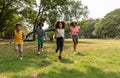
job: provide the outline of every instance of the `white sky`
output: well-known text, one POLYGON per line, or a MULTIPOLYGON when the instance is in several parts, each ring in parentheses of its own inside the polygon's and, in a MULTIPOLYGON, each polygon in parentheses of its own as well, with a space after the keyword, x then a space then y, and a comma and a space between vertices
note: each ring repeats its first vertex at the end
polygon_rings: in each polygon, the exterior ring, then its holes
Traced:
POLYGON ((89 17, 94 18, 102 18, 108 13, 118 8, 120 8, 120 0, 81 0, 83 5, 89 6, 88 7, 89 13, 89 17))

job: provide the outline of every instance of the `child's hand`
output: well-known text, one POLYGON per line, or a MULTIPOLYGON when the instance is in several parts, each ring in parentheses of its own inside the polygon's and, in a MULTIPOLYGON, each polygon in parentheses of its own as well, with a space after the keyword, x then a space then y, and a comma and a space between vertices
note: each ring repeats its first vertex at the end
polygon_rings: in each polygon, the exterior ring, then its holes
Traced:
POLYGON ((56 35, 53 35, 53 39, 56 39, 56 35))

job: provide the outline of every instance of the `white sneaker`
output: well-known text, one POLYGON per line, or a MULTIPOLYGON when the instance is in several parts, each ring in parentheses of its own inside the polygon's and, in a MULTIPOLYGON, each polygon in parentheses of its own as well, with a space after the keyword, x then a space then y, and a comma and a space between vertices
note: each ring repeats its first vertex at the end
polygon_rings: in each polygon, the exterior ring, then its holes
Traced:
POLYGON ((78 52, 74 51, 74 55, 75 54, 78 52))
POLYGON ((43 52, 44 51, 42 47, 41 51, 43 52))
POLYGON ((40 53, 41 52, 36 53, 39 55, 40 53))
POLYGON ((20 57, 20 60, 24 59, 22 58, 24 57, 20 57))

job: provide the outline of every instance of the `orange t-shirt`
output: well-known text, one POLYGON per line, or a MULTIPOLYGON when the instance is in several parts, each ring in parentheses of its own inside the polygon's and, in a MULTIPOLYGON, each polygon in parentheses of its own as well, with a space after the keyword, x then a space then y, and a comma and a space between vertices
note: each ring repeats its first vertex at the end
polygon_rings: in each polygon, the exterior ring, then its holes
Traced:
POLYGON ((14 38, 15 44, 23 44, 23 37, 22 39, 23 35, 23 32, 21 31, 17 32, 15 29, 14 34, 14 38))

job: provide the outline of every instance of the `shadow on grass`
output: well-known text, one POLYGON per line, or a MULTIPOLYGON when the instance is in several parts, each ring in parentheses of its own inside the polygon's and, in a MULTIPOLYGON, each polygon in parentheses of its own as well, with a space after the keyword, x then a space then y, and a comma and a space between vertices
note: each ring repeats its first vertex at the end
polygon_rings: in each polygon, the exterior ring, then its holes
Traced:
POLYGON ((50 61, 45 58, 49 58, 45 55, 38 56, 34 54, 35 55, 32 54, 30 54, 24 57, 23 58, 21 61, 17 55, 14 56, 10 55, 4 56, 6 55, 2 56, 4 57, 0 56, 2 59, 0 61, 0 65, 1 63, 0 68, 0 73, 3 73, 8 72, 8 73, 12 71, 13 72, 15 73, 20 72, 27 69, 29 67, 40 68, 38 69, 46 67, 50 65, 51 65, 51 61, 50 61))
POLYGON ((71 64, 74 63, 72 60, 65 58, 59 59, 61 61, 59 62, 71 64))
POLYGON ((77 52, 76 55, 81 56, 86 56, 88 54, 83 54, 79 52, 77 52))
MULTIPOLYGON (((108 71, 104 71, 98 68, 92 66, 89 66, 85 67, 86 71, 84 71, 84 72, 79 69, 68 68, 62 67, 64 68, 60 68, 54 67, 53 70, 49 71, 46 73, 38 73, 37 78, 120 78, 120 73, 119 72, 117 73, 108 71)), ((30 76, 26 75, 16 76, 16 75, 11 78, 13 78, 17 77, 18 78, 30 78, 30 76)))
POLYGON ((79 71, 81 70, 79 69, 72 69, 64 68, 58 69, 60 68, 54 68, 53 71, 50 71, 47 73, 37 75, 40 76, 37 78, 120 78, 120 74, 118 73, 111 72, 107 71, 109 72, 103 71, 101 69, 91 66, 89 66, 85 68, 86 70, 86 72, 79 71))
POLYGON ((42 60, 42 61, 38 63, 39 68, 47 67, 47 66, 51 65, 51 62, 46 60, 42 60))

